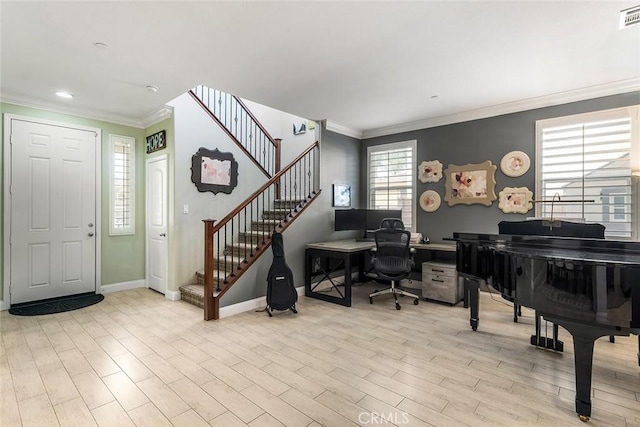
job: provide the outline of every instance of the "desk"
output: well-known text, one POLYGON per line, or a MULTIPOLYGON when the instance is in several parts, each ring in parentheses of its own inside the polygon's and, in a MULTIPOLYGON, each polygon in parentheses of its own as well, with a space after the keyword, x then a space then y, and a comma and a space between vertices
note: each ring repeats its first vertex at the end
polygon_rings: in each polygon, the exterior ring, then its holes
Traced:
MULTIPOLYGON (((358 266, 358 278, 361 282, 364 277, 364 261, 365 255, 370 249, 375 247, 375 242, 358 242, 354 239, 324 242, 307 244, 305 254, 305 296, 311 297, 349 307, 351 306, 351 288, 352 284, 351 271, 354 266, 358 266), (337 277, 333 273, 344 269, 343 282, 336 282, 337 277), (317 290, 324 280, 328 280, 330 287, 326 290, 317 290), (319 275, 320 279, 314 282, 319 275)), ((429 255, 430 259, 436 259, 436 252, 446 252, 455 254, 456 248, 455 244, 431 243, 427 244, 412 244, 411 246, 420 253, 429 255)), ((422 262, 416 262, 416 267, 421 268, 422 262)))

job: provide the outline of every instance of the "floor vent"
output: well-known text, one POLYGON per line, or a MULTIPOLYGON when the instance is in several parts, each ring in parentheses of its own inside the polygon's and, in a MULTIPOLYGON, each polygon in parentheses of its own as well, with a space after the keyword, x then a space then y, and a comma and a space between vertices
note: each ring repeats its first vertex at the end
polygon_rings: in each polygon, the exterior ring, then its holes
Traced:
POLYGON ((620 13, 620 29, 623 29, 632 26, 632 25, 640 23, 640 5, 634 7, 623 10, 620 13))

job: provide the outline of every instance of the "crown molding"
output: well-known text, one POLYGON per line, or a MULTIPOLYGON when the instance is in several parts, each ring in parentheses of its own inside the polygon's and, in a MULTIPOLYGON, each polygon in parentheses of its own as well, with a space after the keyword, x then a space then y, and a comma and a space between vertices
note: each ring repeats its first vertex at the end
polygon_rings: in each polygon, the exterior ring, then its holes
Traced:
POLYGON ((329 120, 324 120, 324 126, 326 130, 344 135, 358 139, 362 139, 363 135, 362 131, 356 130, 329 120))
POLYGON ((119 115, 115 115, 98 112, 85 109, 63 108, 58 104, 44 102, 40 100, 4 93, 0 93, 0 102, 16 105, 24 107, 37 109, 54 113, 65 114, 76 116, 88 119, 103 121, 115 124, 123 125, 138 128, 145 128, 142 121, 119 115))
POLYGON ((173 107, 166 105, 159 110, 146 116, 142 120, 142 124, 144 128, 148 128, 164 120, 172 117, 173 113, 173 107))
POLYGON ((372 129, 362 132, 362 139, 395 134, 451 124, 535 109, 612 95, 625 93, 640 90, 640 77, 634 78, 599 85, 532 98, 476 109, 454 114, 372 129))

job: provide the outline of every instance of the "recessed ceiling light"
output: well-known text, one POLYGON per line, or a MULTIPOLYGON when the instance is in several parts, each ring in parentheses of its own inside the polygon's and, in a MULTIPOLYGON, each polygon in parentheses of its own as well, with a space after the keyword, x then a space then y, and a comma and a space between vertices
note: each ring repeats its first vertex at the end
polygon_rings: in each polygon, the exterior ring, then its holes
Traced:
POLYGON ((147 85, 146 87, 147 91, 154 93, 158 91, 158 87, 153 85, 147 85))
POLYGON ((108 48, 108 45, 104 43, 100 42, 95 42, 94 45, 97 49, 103 50, 108 48))
POLYGON ((55 94, 60 97, 69 99, 73 98, 73 94, 70 93, 66 91, 57 91, 55 94))

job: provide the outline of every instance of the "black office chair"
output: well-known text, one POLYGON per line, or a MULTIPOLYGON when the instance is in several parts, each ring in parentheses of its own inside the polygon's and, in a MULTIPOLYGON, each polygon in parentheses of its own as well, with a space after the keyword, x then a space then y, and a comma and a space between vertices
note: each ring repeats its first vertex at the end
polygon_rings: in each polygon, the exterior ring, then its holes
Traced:
POLYGON ((419 303, 419 297, 400 288, 396 287, 396 282, 410 276, 413 260, 411 256, 410 239, 411 235, 409 231, 404 230, 404 225, 401 220, 386 218, 381 223, 381 228, 375 231, 374 236, 376 244, 376 250, 372 254, 371 265, 379 278, 391 281, 391 287, 386 289, 380 290, 370 294, 369 299, 372 305, 374 296, 392 293, 394 297, 397 311, 401 309, 397 294, 413 297, 415 306, 419 303))
POLYGON ((384 218, 381 222, 380 227, 378 228, 383 229, 400 230, 404 230, 404 224, 402 220, 398 218, 384 218))

